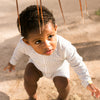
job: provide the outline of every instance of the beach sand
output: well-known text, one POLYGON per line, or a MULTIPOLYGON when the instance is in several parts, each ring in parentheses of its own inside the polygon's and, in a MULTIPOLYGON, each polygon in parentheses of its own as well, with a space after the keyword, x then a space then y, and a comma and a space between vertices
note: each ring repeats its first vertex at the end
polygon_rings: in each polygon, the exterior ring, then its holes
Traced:
MULTIPOLYGON (((100 7, 100 0, 94 0, 88 1, 88 8, 89 16, 86 15, 85 9, 84 2, 82 3, 83 5, 84 21, 81 17, 78 1, 73 0, 62 0, 62 4, 66 21, 66 25, 64 25, 64 24, 59 7, 57 0, 49 0, 47 1, 43 0, 43 4, 49 8, 54 14, 58 27, 58 34, 62 36, 71 42, 77 49, 77 50, 82 57, 89 70, 90 74, 95 85, 100 88, 100 16, 95 15, 95 11, 97 11, 100 7)), ((10 73, 6 71, 3 70, 9 61, 14 49, 16 46, 20 38, 20 34, 17 29, 16 22, 17 15, 16 11, 15 2, 14 0, 0 0, 0 51, 0 100, 28 100, 28 96, 24 88, 23 77, 24 72, 28 59, 25 55, 21 58, 19 62, 16 66, 16 70, 10 73)), ((69 100, 100 100, 95 98, 96 97, 92 97, 90 92, 81 85, 81 81, 78 78, 76 74, 70 66, 71 75, 70 76, 70 82, 71 90, 69 96, 69 100)), ((38 84, 37 95, 38 100, 56 100, 58 94, 56 89, 52 81, 44 77, 39 80, 38 84)), ((20 9, 22 9, 26 6, 27 6, 25 1, 25 4, 23 0, 22 1, 22 3, 20 0, 20 9)), ((34 3, 35 5, 35 0, 34 3)))

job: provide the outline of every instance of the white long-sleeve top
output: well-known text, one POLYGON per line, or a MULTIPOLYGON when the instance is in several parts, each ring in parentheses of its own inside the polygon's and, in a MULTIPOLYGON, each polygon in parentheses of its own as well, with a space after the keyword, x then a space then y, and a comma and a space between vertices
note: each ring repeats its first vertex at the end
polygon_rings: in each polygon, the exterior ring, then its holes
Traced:
MULTIPOLYGON (((77 53, 76 48, 68 41, 62 37, 58 35, 57 36, 57 46, 54 52, 49 56, 41 55, 39 54, 35 51, 34 50, 30 45, 27 45, 27 44, 23 42, 22 37, 16 47, 12 56, 10 60, 10 62, 12 65, 16 65, 16 64, 21 56, 23 55, 21 54, 25 54, 29 56, 34 64, 41 72, 46 73, 54 73, 56 70, 61 68, 62 66, 63 68, 63 64, 65 60, 69 63, 70 63, 70 64, 81 80, 82 81, 82 85, 86 88, 90 81, 91 82, 92 82, 87 68, 83 61, 81 56, 77 53)), ((69 64, 65 65, 67 69, 68 65, 69 64)))

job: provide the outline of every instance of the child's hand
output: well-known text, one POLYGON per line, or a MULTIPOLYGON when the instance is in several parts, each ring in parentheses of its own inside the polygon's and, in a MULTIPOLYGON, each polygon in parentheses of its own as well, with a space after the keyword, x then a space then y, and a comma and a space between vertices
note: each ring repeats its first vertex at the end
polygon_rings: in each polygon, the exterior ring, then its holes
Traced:
POLYGON ((89 84, 87 87, 88 90, 92 92, 92 96, 96 96, 94 97, 99 98, 100 96, 100 89, 97 88, 97 86, 96 88, 94 84, 89 84))
POLYGON ((15 70, 15 66, 9 63, 8 64, 4 69, 5 70, 7 70, 8 69, 10 73, 12 70, 15 70))

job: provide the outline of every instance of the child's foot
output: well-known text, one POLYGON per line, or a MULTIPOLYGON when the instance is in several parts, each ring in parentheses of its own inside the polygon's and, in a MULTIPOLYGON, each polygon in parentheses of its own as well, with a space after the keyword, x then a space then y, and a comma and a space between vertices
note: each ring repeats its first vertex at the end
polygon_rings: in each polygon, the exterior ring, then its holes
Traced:
POLYGON ((32 97, 30 97, 29 100, 37 100, 32 97))
POLYGON ((58 97, 57 100, 62 100, 62 99, 58 97))
POLYGON ((67 99, 62 99, 58 97, 57 100, 69 100, 67 99))

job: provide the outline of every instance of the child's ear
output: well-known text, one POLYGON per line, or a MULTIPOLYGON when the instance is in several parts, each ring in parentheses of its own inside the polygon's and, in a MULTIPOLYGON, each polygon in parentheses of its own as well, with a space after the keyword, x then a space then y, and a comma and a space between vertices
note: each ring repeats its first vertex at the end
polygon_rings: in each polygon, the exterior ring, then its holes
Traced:
POLYGON ((55 24, 55 31, 57 31, 57 24, 55 24))
POLYGON ((27 39, 23 38, 24 43, 28 44, 29 46, 29 43, 27 39))

